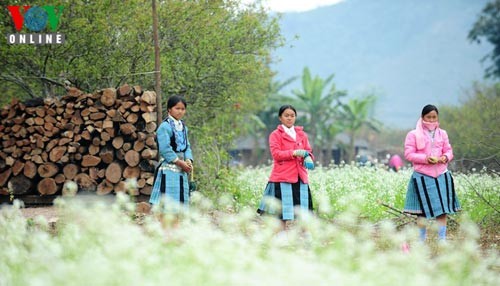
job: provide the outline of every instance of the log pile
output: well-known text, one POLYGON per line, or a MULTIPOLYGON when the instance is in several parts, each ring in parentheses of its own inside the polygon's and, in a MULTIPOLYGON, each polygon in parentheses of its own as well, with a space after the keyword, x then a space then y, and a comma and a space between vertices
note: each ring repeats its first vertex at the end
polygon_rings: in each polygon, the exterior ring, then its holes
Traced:
POLYGON ((66 95, 59 98, 34 99, 24 102, 15 100, 0 110, 0 194, 17 196, 37 194, 41 196, 59 194, 65 182, 71 180, 77 183, 79 191, 95 192, 100 195, 126 191, 125 180, 133 178, 137 180, 137 189, 133 191, 133 195, 149 195, 152 189, 154 168, 158 151, 155 138, 156 122, 156 94, 151 91, 144 91, 138 86, 130 86, 126 84, 117 89, 108 88, 88 94, 74 88, 69 88, 66 95))

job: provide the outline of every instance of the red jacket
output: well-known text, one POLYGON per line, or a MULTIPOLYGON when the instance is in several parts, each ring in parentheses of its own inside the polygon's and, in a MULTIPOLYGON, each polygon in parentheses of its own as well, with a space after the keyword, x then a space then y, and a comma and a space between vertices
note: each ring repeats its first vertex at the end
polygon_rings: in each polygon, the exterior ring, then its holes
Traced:
POLYGON ((311 147, 308 140, 307 134, 303 131, 303 127, 297 126, 294 127, 296 132, 296 140, 293 140, 285 131, 282 125, 279 125, 276 130, 271 133, 269 139, 270 152, 273 159, 273 168, 269 180, 271 182, 278 182, 297 183, 299 176, 303 183, 308 183, 308 174, 306 169, 303 164, 304 159, 300 157, 293 157, 293 150, 302 149, 308 151, 312 159, 314 160, 311 147))

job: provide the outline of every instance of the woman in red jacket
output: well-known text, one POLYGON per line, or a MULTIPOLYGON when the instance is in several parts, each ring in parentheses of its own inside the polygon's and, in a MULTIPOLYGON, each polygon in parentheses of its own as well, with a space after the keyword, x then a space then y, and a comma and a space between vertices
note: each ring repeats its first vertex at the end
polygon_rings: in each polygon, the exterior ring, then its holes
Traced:
POLYGON ((273 160, 273 168, 268 183, 264 192, 264 196, 258 210, 259 215, 265 213, 276 214, 279 212, 272 207, 271 200, 276 199, 281 202, 281 209, 279 216, 286 226, 286 221, 295 219, 296 215, 294 211, 296 207, 301 210, 309 211, 312 210, 312 201, 310 189, 308 183, 308 174, 306 169, 314 169, 312 149, 309 143, 307 134, 304 132, 302 127, 294 126, 297 114, 295 108, 290 105, 285 105, 280 108, 278 113, 281 124, 270 134, 269 141, 270 150, 273 160))

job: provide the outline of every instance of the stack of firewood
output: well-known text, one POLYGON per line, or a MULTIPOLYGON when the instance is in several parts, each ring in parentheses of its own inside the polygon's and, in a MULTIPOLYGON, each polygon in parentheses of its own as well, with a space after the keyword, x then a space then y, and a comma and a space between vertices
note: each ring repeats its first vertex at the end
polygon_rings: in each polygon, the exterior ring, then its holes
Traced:
POLYGON ((129 179, 137 179, 137 189, 133 191, 134 195, 142 194, 149 195, 153 184, 153 176, 157 155, 157 144, 155 138, 155 131, 157 126, 156 103, 156 94, 151 91, 144 91, 138 86, 130 86, 126 84, 117 89, 109 88, 88 94, 74 88, 69 88, 66 95, 59 98, 36 99, 23 102, 14 100, 0 111, 0 194, 18 196, 31 194, 48 195, 59 194, 66 180, 77 182, 79 191, 86 191, 105 194, 127 191, 125 181, 129 179))

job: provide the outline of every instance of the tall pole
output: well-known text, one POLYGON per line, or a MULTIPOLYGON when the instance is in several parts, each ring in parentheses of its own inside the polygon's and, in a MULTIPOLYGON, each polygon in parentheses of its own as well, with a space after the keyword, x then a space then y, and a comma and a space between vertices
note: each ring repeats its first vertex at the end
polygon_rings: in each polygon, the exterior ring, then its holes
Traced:
POLYGON ((158 17, 156 7, 156 0, 152 0, 153 26, 153 38, 154 42, 155 60, 155 89, 156 93, 157 115, 157 125, 159 126, 163 120, 162 111, 162 107, 161 84, 161 80, 160 57, 160 50, 158 36, 158 17))

